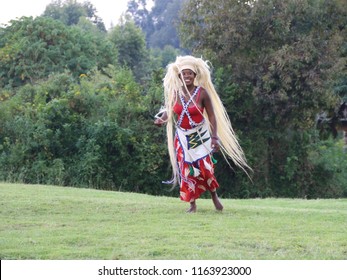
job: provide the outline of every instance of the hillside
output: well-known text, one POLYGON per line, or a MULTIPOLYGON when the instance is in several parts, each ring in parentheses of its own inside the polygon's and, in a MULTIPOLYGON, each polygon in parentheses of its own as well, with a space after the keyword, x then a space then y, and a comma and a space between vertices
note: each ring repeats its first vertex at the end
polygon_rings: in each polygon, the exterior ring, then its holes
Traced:
POLYGON ((198 213, 186 215, 185 210, 188 206, 177 198, 159 197, 133 193, 126 193, 74 188, 49 186, 0 183, 1 206, 0 211, 1 224, 0 229, 0 259, 118 259, 122 260, 141 259, 244 259, 252 260, 271 259, 347 259, 347 203, 347 199, 329 200, 270 199, 236 200, 221 199, 224 205, 223 214, 215 211, 210 200, 202 199, 198 201, 198 213))

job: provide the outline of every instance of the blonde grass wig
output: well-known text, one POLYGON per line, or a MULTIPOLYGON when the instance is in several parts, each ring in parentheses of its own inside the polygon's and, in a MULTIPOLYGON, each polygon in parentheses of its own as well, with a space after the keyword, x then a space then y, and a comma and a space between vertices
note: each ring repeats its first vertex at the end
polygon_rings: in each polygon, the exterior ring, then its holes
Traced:
MULTIPOLYGON (((168 117, 167 122, 167 129, 168 149, 173 172, 172 184, 175 185, 179 182, 179 172, 174 147, 174 129, 175 121, 173 107, 177 100, 179 92, 182 92, 182 87, 186 87, 185 83, 180 78, 180 73, 185 69, 189 69, 196 73, 196 77, 194 82, 195 86, 200 86, 206 90, 210 97, 213 107, 217 125, 217 134, 219 138, 221 151, 227 162, 229 158, 248 175, 246 169, 251 170, 246 161, 246 159, 242 149, 239 144, 224 106, 221 101, 217 93, 211 80, 210 69, 208 62, 200 58, 196 58, 192 56, 178 56, 175 62, 168 65, 166 74, 163 80, 165 108, 162 109, 166 111, 168 117)), ((209 123, 208 117, 205 110, 204 114, 205 120, 209 123)))

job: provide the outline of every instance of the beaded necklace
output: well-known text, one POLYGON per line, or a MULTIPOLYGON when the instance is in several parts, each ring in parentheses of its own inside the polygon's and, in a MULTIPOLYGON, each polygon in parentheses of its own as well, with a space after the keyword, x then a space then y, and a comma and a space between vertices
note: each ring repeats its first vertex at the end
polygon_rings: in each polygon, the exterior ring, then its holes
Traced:
POLYGON ((183 122, 184 115, 187 115, 189 122, 192 128, 198 126, 199 124, 194 121, 191 116, 188 109, 190 104, 193 100, 197 94, 200 88, 200 86, 195 89, 195 90, 188 101, 186 103, 181 93, 179 93, 179 95, 183 108, 178 121, 176 125, 181 126, 182 120, 183 122))

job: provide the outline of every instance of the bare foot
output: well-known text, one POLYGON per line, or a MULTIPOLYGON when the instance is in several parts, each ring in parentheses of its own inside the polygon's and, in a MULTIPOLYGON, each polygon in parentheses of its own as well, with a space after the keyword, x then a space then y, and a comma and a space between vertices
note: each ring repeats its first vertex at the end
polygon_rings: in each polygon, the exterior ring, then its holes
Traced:
POLYGON ((220 201, 216 192, 211 192, 211 196, 215 207, 217 209, 215 210, 221 211, 223 210, 223 206, 220 201))
POLYGON ((196 208, 196 202, 194 201, 192 202, 190 202, 190 208, 185 212, 190 213, 195 213, 196 211, 197 206, 196 208))

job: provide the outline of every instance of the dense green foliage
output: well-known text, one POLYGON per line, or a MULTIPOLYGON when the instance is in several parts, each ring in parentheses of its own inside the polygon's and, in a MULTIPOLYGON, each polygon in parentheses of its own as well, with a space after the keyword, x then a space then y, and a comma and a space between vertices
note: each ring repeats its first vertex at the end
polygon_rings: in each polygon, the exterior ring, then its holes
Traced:
POLYGON ((38 85, 27 85, 20 88, 13 97, 0 103, 1 121, 0 129, 1 133, 0 180, 33 183, 85 186, 107 189, 160 193, 160 171, 165 164, 166 155, 158 140, 162 138, 148 116, 148 107, 149 97, 142 98, 139 85, 135 82, 130 71, 109 66, 103 70, 108 75, 103 75, 96 71, 81 75, 77 84, 71 76, 65 73, 53 75, 38 85))
MULTIPOLYGON (((182 17, 182 29, 186 46, 193 48, 195 53, 210 57, 215 67, 216 84, 240 137, 254 171, 254 184, 245 185, 242 180, 231 178, 224 183, 239 186, 246 196, 272 195, 310 197, 322 196, 323 192, 327 196, 338 196, 346 192, 347 181, 341 179, 340 183, 335 182, 334 190, 330 189, 328 181, 339 175, 324 169, 334 163, 328 161, 325 167, 312 161, 309 156, 317 147, 318 138, 314 128, 316 115, 322 110, 333 110, 340 102, 340 96, 335 93, 332 85, 337 77, 346 76, 346 57, 343 51, 346 45, 346 25, 347 11, 343 1, 312 1, 308 0, 292 1, 200 1, 191 0, 185 7, 182 17), (320 189, 319 194, 313 190, 320 189)), ((340 167, 346 173, 345 161, 340 160, 340 167)))
POLYGON ((68 0, 64 1, 58 0, 54 0, 47 6, 43 14, 43 16, 52 18, 60 21, 69 26, 73 25, 77 25, 82 19, 87 19, 91 22, 101 31, 105 32, 106 30, 105 26, 102 19, 97 15, 97 11, 95 7, 88 1, 80 3, 75 0, 68 0))
POLYGON ((33 84, 47 77, 52 73, 59 73, 68 70, 76 77, 95 67, 101 68, 113 63, 117 58, 117 50, 112 44, 104 39, 105 35, 103 37, 98 31, 92 32, 89 30, 85 31, 83 28, 76 26, 69 27, 58 21, 46 17, 28 18, 23 17, 21 20, 13 21, 11 25, 0 30, 0 86, 3 87, 13 86, 17 87, 25 84, 29 82, 33 84))
MULTIPOLYGON (((131 17, 125 17, 122 23, 105 33, 97 23, 101 22, 90 3, 80 4, 70 0, 65 2, 57 1, 48 6, 42 17, 19 19, 0 29, 0 181, 80 186, 104 189, 132 191, 155 194, 178 195, 161 181, 171 178, 164 130, 153 126, 153 117, 162 104, 162 80, 165 66, 181 53, 175 44, 148 48, 148 34, 138 26, 150 21, 158 23, 155 30, 159 32, 160 19, 178 19, 180 4, 187 2, 180 15, 182 19, 181 38, 186 48, 212 61, 214 82, 226 107, 253 171, 252 181, 239 169, 232 170, 219 154, 216 169, 217 177, 221 185, 220 194, 225 197, 261 197, 274 196, 315 198, 347 196, 347 157, 340 139, 320 138, 315 126, 316 114, 322 111, 333 111, 346 94, 346 25, 347 11, 342 1, 279 0, 267 1, 156 1, 151 12, 145 10, 146 1, 129 1, 129 9, 133 7, 131 17)), ((167 29, 164 34, 177 35, 167 29)))
POLYGON ((130 68, 137 78, 144 77, 148 72, 146 68, 148 64, 147 56, 148 52, 146 46, 145 37, 142 32, 134 23, 130 21, 126 24, 121 25, 114 27, 112 31, 110 31, 109 37, 111 41, 116 47, 118 51, 118 62, 123 66, 130 68))

